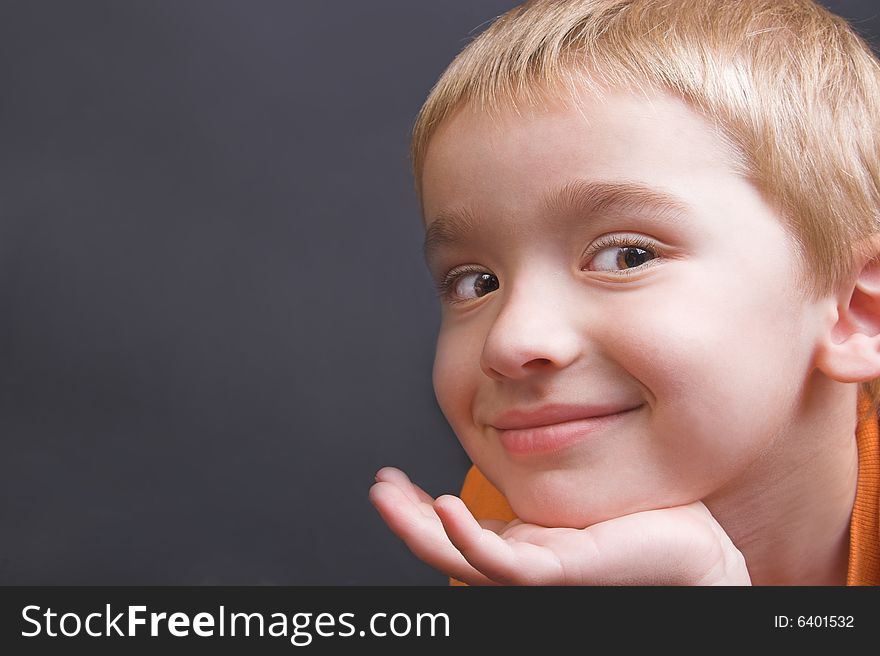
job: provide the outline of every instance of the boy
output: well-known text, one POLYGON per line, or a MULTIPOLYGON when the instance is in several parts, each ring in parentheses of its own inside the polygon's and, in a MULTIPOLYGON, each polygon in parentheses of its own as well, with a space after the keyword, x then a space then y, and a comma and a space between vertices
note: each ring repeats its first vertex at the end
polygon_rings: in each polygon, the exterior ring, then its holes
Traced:
POLYGON ((831 585, 880 583, 878 403, 880 396, 880 64, 844 21, 808 0, 537 0, 508 11, 460 54, 439 80, 417 119, 413 141, 414 169, 426 227, 425 256, 441 295, 442 315, 433 376, 438 403, 474 464, 459 497, 433 499, 394 468, 381 469, 369 496, 384 519, 419 558, 468 584, 731 584, 831 585))

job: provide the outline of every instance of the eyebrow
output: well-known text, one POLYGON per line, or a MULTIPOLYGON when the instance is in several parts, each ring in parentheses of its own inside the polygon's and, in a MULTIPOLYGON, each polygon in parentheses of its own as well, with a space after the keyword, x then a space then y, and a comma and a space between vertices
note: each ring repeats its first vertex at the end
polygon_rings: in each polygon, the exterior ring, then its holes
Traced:
MULTIPOLYGON (((683 200, 667 191, 636 182, 624 181, 592 181, 576 179, 546 194, 543 200, 543 207, 547 212, 559 214, 576 210, 582 215, 595 217, 603 214, 648 212, 655 218, 664 222, 675 224, 681 223, 686 215, 693 209, 683 200)), ((427 228, 422 250, 426 261, 430 262, 439 252, 445 248, 463 243, 478 226, 475 216, 467 209, 452 209, 439 212, 427 228)))

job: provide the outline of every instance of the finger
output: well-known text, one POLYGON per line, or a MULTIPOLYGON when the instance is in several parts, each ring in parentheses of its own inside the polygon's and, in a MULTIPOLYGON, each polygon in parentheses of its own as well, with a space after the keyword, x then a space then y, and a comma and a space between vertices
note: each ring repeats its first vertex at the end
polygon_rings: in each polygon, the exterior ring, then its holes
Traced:
POLYGON ((502 520, 492 519, 478 519, 477 521, 482 528, 489 530, 495 533, 501 533, 505 528, 509 526, 509 523, 502 520))
POLYGON ((744 556, 702 501, 699 500, 682 508, 694 513, 705 521, 715 536, 721 555, 714 569, 710 568, 708 572, 698 581, 698 585, 751 585, 751 577, 744 556))
POLYGON ((471 585, 494 585, 495 583, 471 566, 449 539, 436 513, 429 517, 422 513, 412 499, 393 483, 386 481, 381 481, 371 486, 370 499, 388 526, 407 546, 422 561, 452 577, 471 585))
MULTIPOLYGON (((394 484, 399 488, 409 497, 421 503, 431 505, 431 514, 435 514, 433 508, 434 498, 417 485, 400 469, 393 467, 384 467, 377 472, 376 477, 376 481, 390 482, 394 484)), ((510 526, 512 522, 507 522, 503 520, 491 519, 480 519, 479 522, 482 527, 497 533, 501 532, 505 528, 510 526)))
POLYGON ((429 504, 433 504, 434 498, 412 482, 410 478, 400 469, 392 467, 384 467, 377 472, 376 477, 377 482, 381 481, 390 482, 394 484, 415 501, 429 504))
POLYGON ((531 543, 508 540, 483 527, 473 516, 460 498, 450 495, 445 495, 435 500, 434 507, 451 542, 471 566, 488 578, 499 583, 511 585, 527 585, 539 582, 549 584, 561 579, 561 565, 551 550, 531 543))

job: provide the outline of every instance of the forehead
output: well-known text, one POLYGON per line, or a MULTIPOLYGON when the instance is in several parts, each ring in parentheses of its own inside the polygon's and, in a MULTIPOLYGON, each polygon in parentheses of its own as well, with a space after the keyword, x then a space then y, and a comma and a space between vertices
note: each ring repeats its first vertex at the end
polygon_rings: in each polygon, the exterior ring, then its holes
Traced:
POLYGON ((421 180, 423 209, 426 225, 442 214, 491 204, 499 212, 537 211, 546 198, 574 181, 641 181, 645 187, 680 188, 715 177, 739 175, 741 158, 719 130, 682 100, 670 94, 658 91, 639 93, 611 89, 600 96, 574 98, 563 94, 538 107, 511 106, 491 114, 469 104, 460 108, 436 130, 428 145, 421 180))

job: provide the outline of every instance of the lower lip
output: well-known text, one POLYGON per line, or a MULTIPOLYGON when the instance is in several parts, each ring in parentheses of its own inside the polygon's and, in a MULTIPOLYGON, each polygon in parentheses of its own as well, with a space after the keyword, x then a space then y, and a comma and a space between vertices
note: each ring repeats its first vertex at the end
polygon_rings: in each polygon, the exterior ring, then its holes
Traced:
POLYGON ((587 440, 602 430, 610 428, 643 406, 632 409, 609 415, 576 420, 544 426, 522 429, 497 429, 501 444, 505 450, 514 455, 527 455, 553 453, 587 440))

